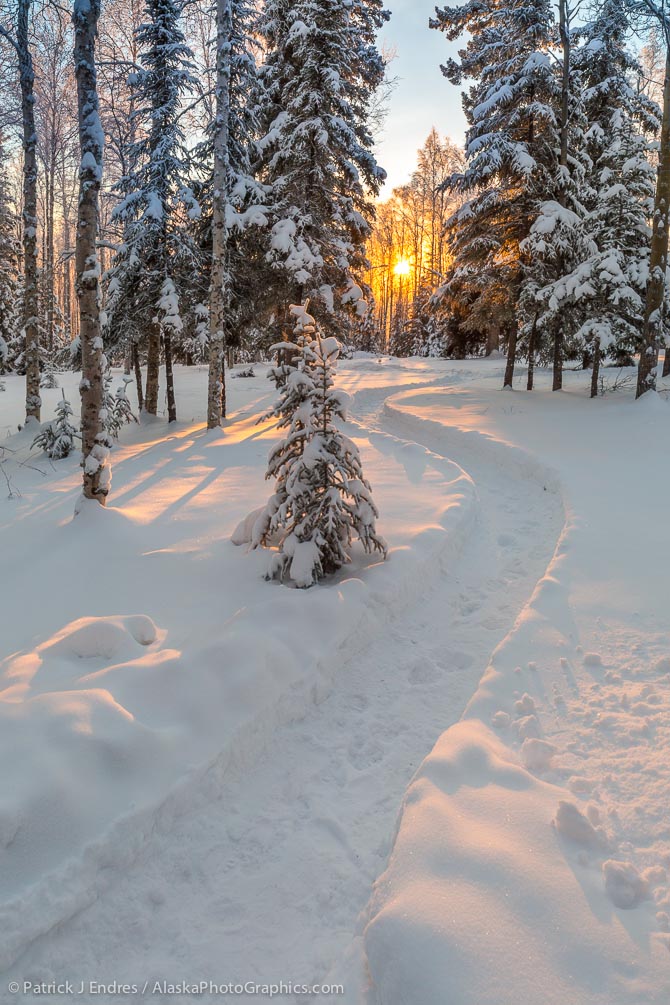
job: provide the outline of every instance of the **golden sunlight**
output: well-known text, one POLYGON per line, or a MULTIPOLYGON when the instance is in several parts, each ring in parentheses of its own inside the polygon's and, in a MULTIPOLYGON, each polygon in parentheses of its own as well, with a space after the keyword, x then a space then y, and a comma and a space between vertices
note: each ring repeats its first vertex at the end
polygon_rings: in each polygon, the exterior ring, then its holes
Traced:
POLYGON ((402 259, 398 261, 393 270, 394 274, 399 277, 406 277, 410 275, 412 268, 410 261, 406 259, 402 259))

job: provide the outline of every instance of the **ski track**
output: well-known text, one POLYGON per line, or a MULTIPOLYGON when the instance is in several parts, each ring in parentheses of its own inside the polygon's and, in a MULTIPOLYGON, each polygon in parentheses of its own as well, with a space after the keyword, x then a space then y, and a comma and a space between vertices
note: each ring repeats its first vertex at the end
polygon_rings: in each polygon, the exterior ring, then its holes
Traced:
MULTIPOLYGON (((374 642, 339 670, 333 689, 300 720, 280 725, 244 776, 223 781, 219 798, 166 828, 158 826, 128 872, 111 878, 108 887, 94 904, 34 942, 11 970, 16 980, 87 980, 137 982, 167 980, 324 982, 329 969, 350 940, 359 911, 366 907, 371 885, 385 866, 402 797, 411 777, 442 732, 458 720, 496 645, 508 632, 550 559, 564 519, 560 499, 534 480, 508 474, 488 458, 471 454, 445 431, 440 444, 432 431, 425 445, 459 463, 474 479, 481 501, 480 519, 451 571, 374 642)), ((353 415, 368 428, 402 435, 402 424, 380 411, 387 396, 418 386, 370 389, 355 394, 353 415)), ((127 994, 103 997, 106 1003, 127 1002, 127 994)), ((152 1002, 173 1001, 175 996, 147 995, 152 1002)), ((290 1000, 305 1002, 313 998, 303 995, 290 1000)), ((197 1001, 221 1001, 204 995, 197 1001)))

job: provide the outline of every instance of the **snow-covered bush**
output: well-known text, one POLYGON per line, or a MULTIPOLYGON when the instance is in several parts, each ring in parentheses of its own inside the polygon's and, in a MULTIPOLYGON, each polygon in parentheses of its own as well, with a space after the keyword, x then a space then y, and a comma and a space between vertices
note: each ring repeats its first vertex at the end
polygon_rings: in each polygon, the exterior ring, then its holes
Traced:
POLYGON ((124 425, 139 421, 132 410, 131 403, 127 393, 127 387, 134 379, 128 375, 123 375, 122 382, 113 395, 111 391, 112 373, 109 369, 105 375, 104 388, 104 400, 103 425, 106 432, 115 439, 118 439, 120 432, 124 425))
POLYGON ((377 551, 386 557, 387 545, 376 531, 377 510, 373 501, 369 483, 365 480, 358 448, 342 431, 338 423, 346 421, 346 396, 334 389, 334 369, 340 345, 335 338, 323 338, 318 333, 313 319, 303 307, 291 307, 297 321, 295 342, 291 344, 294 365, 288 374, 278 405, 272 414, 279 418, 279 427, 287 430, 285 437, 270 453, 267 477, 276 479, 276 490, 256 522, 252 536, 252 547, 270 546, 272 538, 280 541, 268 569, 268 578, 289 579, 301 588, 308 588, 325 576, 335 572, 350 561, 350 547, 354 537, 358 538, 367 553, 377 551))
POLYGON ((53 369, 49 368, 43 375, 40 382, 40 387, 46 389, 54 389, 59 387, 58 379, 53 369))
POLYGON ((75 448, 75 441, 81 439, 80 435, 70 420, 74 414, 70 404, 66 399, 63 390, 62 398, 56 407, 56 418, 50 422, 44 424, 32 443, 32 448, 42 449, 47 456, 54 460, 64 459, 69 456, 75 448))

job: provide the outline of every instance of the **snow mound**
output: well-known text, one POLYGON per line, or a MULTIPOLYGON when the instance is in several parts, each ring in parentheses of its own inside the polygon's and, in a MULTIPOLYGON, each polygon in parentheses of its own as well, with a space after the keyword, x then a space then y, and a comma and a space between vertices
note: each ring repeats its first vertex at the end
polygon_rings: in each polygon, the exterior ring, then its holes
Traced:
POLYGON ((596 866, 564 856, 558 842, 566 837, 597 855, 604 839, 575 805, 561 800, 553 832, 550 823, 557 787, 530 775, 501 740, 478 720, 464 720, 446 732, 418 771, 405 797, 395 842, 386 872, 377 880, 369 907, 362 917, 357 939, 336 973, 359 990, 346 999, 354 1003, 420 1002, 428 1005, 508 1005, 552 1005, 655 1001, 646 982, 645 952, 633 953, 626 930, 611 926, 605 896, 621 908, 635 907, 648 894, 648 883, 630 864, 608 861, 602 866, 606 890, 597 891, 596 866), (620 968, 620 960, 627 959, 626 974, 620 968))
POLYGON ((142 646, 149 646, 157 640, 158 634, 156 626, 148 616, 139 615, 127 617, 83 618, 69 625, 53 639, 38 649, 38 652, 64 657, 73 656, 83 659, 101 658, 106 659, 116 658, 132 649, 132 643, 142 646))
POLYGON ((234 530, 231 536, 231 543, 237 546, 249 545, 252 541, 254 528, 256 524, 265 511, 265 505, 254 510, 241 520, 234 530))

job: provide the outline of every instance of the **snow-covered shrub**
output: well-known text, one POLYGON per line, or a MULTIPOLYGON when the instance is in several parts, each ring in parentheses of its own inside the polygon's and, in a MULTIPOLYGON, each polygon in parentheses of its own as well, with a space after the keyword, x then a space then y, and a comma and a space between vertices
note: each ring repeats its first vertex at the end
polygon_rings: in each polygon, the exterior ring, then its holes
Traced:
POLYGON ((112 396, 111 390, 112 374, 109 369, 105 375, 104 388, 104 398, 103 425, 106 432, 113 438, 117 440, 123 426, 138 421, 132 409, 131 403, 127 393, 127 385, 133 382, 133 378, 128 375, 123 375, 122 382, 112 396))
POLYGON ((40 381, 40 387, 46 389, 54 389, 59 387, 58 379, 53 369, 48 369, 43 375, 40 381))
POLYGON ((285 437, 270 453, 267 477, 276 479, 276 490, 255 524, 251 547, 268 546, 273 538, 280 541, 268 571, 268 578, 289 579, 301 588, 308 588, 325 576, 335 572, 350 561, 350 547, 354 537, 358 538, 367 553, 377 551, 386 557, 387 546, 376 530, 377 510, 373 502, 369 483, 365 480, 358 448, 342 431, 338 423, 346 421, 346 396, 334 389, 334 369, 340 346, 336 339, 321 337, 305 307, 291 307, 297 321, 295 342, 290 344, 294 364, 287 376, 278 405, 272 414, 279 418, 278 427, 287 430, 285 437))
POLYGON ((44 424, 32 443, 31 449, 36 448, 42 449, 47 456, 54 460, 64 459, 69 456, 75 448, 75 441, 81 439, 80 435, 69 419, 74 415, 70 402, 66 400, 64 391, 62 391, 62 398, 56 407, 56 418, 50 422, 44 424))
POLYGON ((233 378, 251 378, 255 377, 255 373, 253 367, 247 367, 232 374, 233 378))

